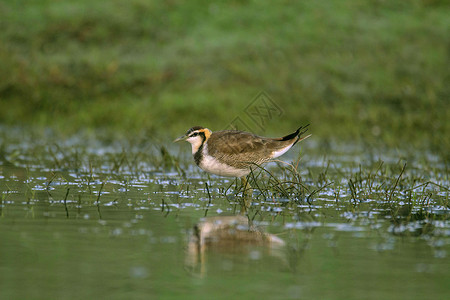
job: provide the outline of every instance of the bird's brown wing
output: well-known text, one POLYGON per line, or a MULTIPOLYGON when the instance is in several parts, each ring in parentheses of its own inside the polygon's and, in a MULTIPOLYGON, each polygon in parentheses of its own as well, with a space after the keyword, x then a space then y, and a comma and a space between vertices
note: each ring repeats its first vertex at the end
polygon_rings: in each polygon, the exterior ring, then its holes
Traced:
POLYGON ((273 151, 277 151, 285 147, 294 142, 294 139, 290 140, 285 140, 261 137, 247 132, 237 131, 230 131, 219 131, 212 134, 208 140, 208 153, 221 161, 230 165, 240 168, 248 167, 248 163, 256 163, 258 164, 269 160, 273 151))

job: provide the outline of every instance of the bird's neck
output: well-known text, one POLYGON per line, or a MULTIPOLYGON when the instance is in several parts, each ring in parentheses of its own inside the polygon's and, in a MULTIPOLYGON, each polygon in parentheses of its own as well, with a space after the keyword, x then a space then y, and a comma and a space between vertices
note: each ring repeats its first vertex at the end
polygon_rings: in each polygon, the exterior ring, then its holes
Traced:
POLYGON ((199 165, 201 161, 203 158, 203 149, 205 146, 207 139, 207 138, 204 133, 200 133, 200 135, 202 138, 200 142, 195 144, 192 144, 192 152, 196 164, 199 165))

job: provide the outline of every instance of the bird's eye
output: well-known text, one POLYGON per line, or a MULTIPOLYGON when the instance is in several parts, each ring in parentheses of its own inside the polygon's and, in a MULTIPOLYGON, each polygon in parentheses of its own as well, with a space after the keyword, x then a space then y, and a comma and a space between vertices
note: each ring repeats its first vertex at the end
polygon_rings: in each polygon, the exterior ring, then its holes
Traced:
POLYGON ((198 136, 198 132, 196 132, 190 135, 192 136, 189 137, 193 137, 198 136))

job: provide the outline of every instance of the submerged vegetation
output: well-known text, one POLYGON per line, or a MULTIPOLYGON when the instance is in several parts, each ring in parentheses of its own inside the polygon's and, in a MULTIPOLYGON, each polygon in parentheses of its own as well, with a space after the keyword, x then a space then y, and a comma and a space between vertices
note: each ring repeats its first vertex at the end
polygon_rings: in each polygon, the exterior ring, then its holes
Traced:
MULTIPOLYGON (((0 263, 5 271, 0 273, 0 298, 29 298, 37 290, 48 298, 55 298, 55 290, 80 297, 78 285, 88 278, 95 278, 95 286, 82 290, 85 298, 108 295, 114 290, 127 295, 129 285, 137 285, 146 291, 143 295, 184 293, 192 287, 191 275, 183 277, 180 271, 187 267, 189 271, 224 284, 223 271, 218 279, 212 274, 205 276, 207 268, 233 270, 240 284, 226 279, 226 286, 242 286, 241 278, 247 278, 246 282, 255 282, 255 275, 271 274, 270 279, 258 279, 277 291, 276 299, 287 290, 286 281, 274 283, 274 269, 283 268, 276 278, 284 278, 288 269, 295 286, 301 286, 309 278, 316 278, 309 286, 311 298, 323 298, 323 293, 335 293, 334 285, 323 287, 323 276, 338 276, 328 282, 339 284, 339 290, 354 292, 354 279, 339 275, 349 265, 365 266, 349 271, 349 276, 360 277, 359 299, 367 293, 365 274, 383 274, 377 282, 389 290, 369 289, 375 300, 396 294, 399 298, 419 292, 439 297, 447 293, 448 269, 442 261, 447 258, 450 233, 450 167, 445 155, 430 150, 422 151, 412 148, 375 148, 367 144, 338 144, 311 137, 289 154, 299 153, 297 157, 282 156, 282 160, 262 166, 255 165, 248 178, 253 190, 246 216, 250 223, 265 228, 269 235, 262 235, 253 241, 264 245, 267 236, 285 246, 274 258, 272 251, 250 248, 249 253, 239 251, 248 247, 230 247, 219 244, 213 249, 226 254, 215 262, 216 251, 205 251, 184 241, 201 218, 238 215, 249 198, 237 180, 207 175, 195 166, 188 145, 178 146, 142 133, 128 136, 79 134, 67 136, 49 129, 43 132, 15 127, 2 127, 0 138, 0 232, 2 237, 0 263), (37 289, 18 289, 11 283, 24 282, 22 270, 40 270, 28 281, 33 284, 42 280, 37 289), (127 278, 118 281, 125 286, 112 288, 108 283, 130 274, 127 278), (56 289, 48 285, 68 276, 70 284, 59 283, 56 289), (398 289, 391 284, 399 279, 410 288, 398 289), (24 253, 23 265, 18 268, 17 253, 24 253), (417 285, 417 277, 426 274, 427 281, 417 285), (391 261, 400 261, 400 267, 391 269, 391 261), (275 265, 266 265, 272 259, 278 259, 275 265), (194 249, 186 258, 185 248, 194 249), (100 278, 108 278, 99 285, 96 280, 100 278), (230 259, 226 251, 237 254, 230 259), (168 291, 167 282, 176 287, 168 291), (258 266, 246 268, 257 260, 258 266), (43 269, 52 271, 41 275, 43 269)), ((267 293, 251 289, 252 296, 267 293)), ((211 295, 216 295, 218 291, 212 288, 211 295)), ((353 298, 343 291, 346 299, 353 298)))
MULTIPOLYGON (((253 189, 250 199, 238 180, 208 175, 195 166, 189 150, 163 146, 148 139, 104 141, 78 136, 61 141, 49 136, 44 139, 16 131, 2 136, 0 146, 0 231, 2 238, 0 263, 5 271, 0 273, 0 295, 6 298, 28 298, 37 291, 51 299, 59 292, 77 299, 80 295, 79 285, 90 279, 96 283, 81 291, 86 298, 114 293, 116 298, 129 294, 129 285, 138 286, 133 295, 173 296, 193 289, 202 295, 206 293, 202 284, 199 292, 192 282, 192 273, 200 282, 219 281, 221 286, 235 286, 235 281, 226 278, 228 273, 241 281, 270 285, 274 300, 288 291, 285 279, 274 283, 274 278, 290 278, 295 286, 305 286, 304 280, 309 279, 307 295, 313 298, 337 290, 331 282, 340 283, 339 290, 349 299, 357 292, 360 298, 368 292, 367 288, 353 288, 355 280, 366 286, 364 274, 384 274, 376 281, 385 288, 368 289, 375 299, 394 295, 403 296, 424 293, 438 297, 447 294, 448 268, 443 261, 447 259, 450 231, 449 166, 433 153, 388 151, 381 153, 373 149, 334 146, 331 153, 307 142, 298 146, 299 158, 283 156, 283 160, 256 167, 247 177, 253 189), (240 223, 211 231, 211 216, 221 221, 228 216, 238 216, 249 199, 251 203, 244 218, 262 230, 250 231, 240 223), (193 229, 205 226, 206 232, 195 236, 215 242, 227 237, 232 242, 203 244, 191 238, 193 229), (323 276, 337 276, 351 265, 358 265, 347 277, 331 279, 329 286, 323 287, 323 276), (25 281, 40 287, 23 289, 15 289, 15 281, 25 281), (410 288, 400 290, 391 285, 399 279, 410 288), (23 270, 36 271, 23 280, 23 270), (426 275, 426 283, 416 283, 417 278, 426 275), (17 253, 26 258, 17 262, 17 253), (395 261, 397 268, 392 268, 390 261, 395 261), (361 278, 349 280, 348 276, 361 278), (247 243, 235 242, 244 239, 247 243)), ((219 294, 220 290, 206 283, 208 296, 219 294)), ((251 295, 266 295, 265 290, 251 289, 251 295)), ((187 298, 198 299, 198 294, 187 298)))
MULTIPOLYGON (((238 180, 219 177, 210 177, 194 166, 189 155, 177 155, 163 147, 158 149, 150 142, 119 147, 91 148, 93 141, 85 141, 75 147, 70 142, 63 145, 57 143, 43 147, 38 143, 32 143, 21 149, 4 143, 0 155, 3 170, 2 189, 2 215, 7 216, 9 203, 14 204, 14 199, 26 198, 30 207, 42 200, 42 193, 46 194, 45 199, 55 199, 52 205, 60 208, 59 214, 72 218, 83 213, 84 209, 97 208, 98 218, 102 218, 101 207, 112 205, 118 207, 141 204, 156 209, 167 215, 194 208, 198 216, 216 215, 222 212, 237 214, 248 196, 238 180), (18 176, 22 178, 19 182, 11 179, 18 176), (129 198, 133 194, 136 198, 129 198)), ((448 225, 450 204, 449 200, 449 165, 434 161, 432 156, 418 158, 417 154, 404 154, 414 163, 407 163, 406 156, 396 161, 384 162, 382 157, 369 157, 363 153, 356 153, 349 162, 344 160, 345 154, 336 154, 335 158, 306 154, 291 163, 280 161, 264 166, 256 165, 247 178, 252 187, 251 206, 247 213, 249 219, 258 221, 281 219, 285 222, 308 220, 324 224, 323 218, 374 219, 369 222, 388 219, 397 234, 400 227, 406 230, 415 229, 408 234, 432 233, 438 220, 448 225)), ((307 146, 305 152, 313 150, 307 146)))

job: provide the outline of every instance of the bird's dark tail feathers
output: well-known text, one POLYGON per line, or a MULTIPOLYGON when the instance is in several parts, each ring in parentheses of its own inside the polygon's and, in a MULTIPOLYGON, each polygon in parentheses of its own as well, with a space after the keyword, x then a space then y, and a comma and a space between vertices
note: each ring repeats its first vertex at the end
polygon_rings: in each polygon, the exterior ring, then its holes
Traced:
POLYGON ((282 141, 290 140, 296 137, 300 137, 294 142, 294 144, 302 140, 307 138, 312 135, 308 135, 304 137, 301 137, 301 134, 302 135, 308 131, 308 128, 309 124, 307 124, 307 125, 299 127, 294 133, 287 135, 281 138, 281 142, 282 141))

